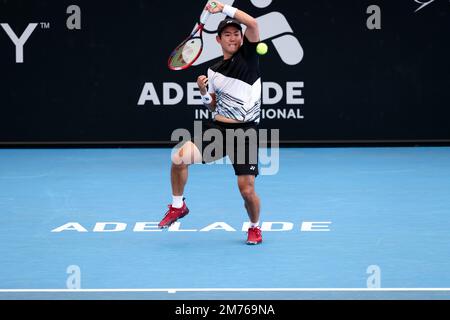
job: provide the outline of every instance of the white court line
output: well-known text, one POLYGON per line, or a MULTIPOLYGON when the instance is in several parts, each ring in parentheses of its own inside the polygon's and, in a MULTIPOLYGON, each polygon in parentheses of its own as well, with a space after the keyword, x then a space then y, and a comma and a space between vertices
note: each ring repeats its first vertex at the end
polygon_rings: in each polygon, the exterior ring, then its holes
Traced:
POLYGON ((160 288, 156 289, 140 288, 133 288, 127 289, 122 289, 0 289, 0 293, 56 293, 85 292, 89 293, 96 292, 166 292, 170 293, 181 292, 444 292, 448 291, 450 294, 450 288, 160 288))

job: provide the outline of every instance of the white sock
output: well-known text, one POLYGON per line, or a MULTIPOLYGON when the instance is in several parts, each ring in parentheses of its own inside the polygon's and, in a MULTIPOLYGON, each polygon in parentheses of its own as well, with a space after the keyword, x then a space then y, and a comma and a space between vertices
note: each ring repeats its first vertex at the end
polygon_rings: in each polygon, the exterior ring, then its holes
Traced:
POLYGON ((179 196, 175 196, 173 195, 172 207, 175 208, 181 208, 183 205, 183 195, 179 196))
POLYGON ((255 223, 254 223, 250 221, 250 227, 253 228, 257 227, 259 225, 259 221, 255 223))

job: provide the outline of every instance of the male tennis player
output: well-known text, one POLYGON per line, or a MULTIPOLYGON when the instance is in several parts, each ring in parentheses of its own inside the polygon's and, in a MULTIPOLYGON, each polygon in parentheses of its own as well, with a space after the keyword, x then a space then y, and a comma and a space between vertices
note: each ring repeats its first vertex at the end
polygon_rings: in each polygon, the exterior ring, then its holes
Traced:
POLYGON ((197 82, 202 98, 203 103, 212 111, 213 120, 203 125, 204 130, 216 129, 222 133, 223 140, 222 153, 217 151, 207 155, 205 147, 209 142, 194 140, 185 143, 172 158, 171 178, 173 201, 163 219, 159 224, 159 228, 165 228, 189 213, 183 194, 188 175, 188 165, 193 163, 210 162, 228 155, 232 163, 237 179, 238 186, 244 202, 250 221, 247 238, 247 244, 258 244, 262 242, 262 237, 259 225, 260 211, 260 200, 255 191, 255 179, 258 174, 258 140, 256 127, 260 120, 261 90, 261 84, 258 55, 256 51, 256 46, 260 40, 257 21, 245 12, 234 7, 215 1, 216 7, 208 6, 204 9, 212 13, 223 13, 228 17, 219 23, 216 40, 221 45, 223 53, 223 59, 208 69, 208 76, 202 75, 198 77, 197 82), (247 27, 243 36, 241 23, 247 27), (244 135, 244 139, 235 138, 240 135, 244 135), (230 137, 230 130, 236 134, 230 137), (199 150, 204 150, 203 155, 199 150))

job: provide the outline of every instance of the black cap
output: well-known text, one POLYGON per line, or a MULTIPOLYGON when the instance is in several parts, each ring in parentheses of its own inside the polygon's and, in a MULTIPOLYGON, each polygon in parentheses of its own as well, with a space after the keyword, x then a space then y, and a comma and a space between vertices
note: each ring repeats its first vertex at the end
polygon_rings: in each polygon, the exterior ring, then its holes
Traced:
POLYGON ((221 33, 227 26, 232 25, 236 27, 241 31, 242 31, 242 27, 240 23, 236 19, 228 17, 225 18, 225 19, 220 22, 218 28, 217 27, 217 32, 220 36, 221 33))

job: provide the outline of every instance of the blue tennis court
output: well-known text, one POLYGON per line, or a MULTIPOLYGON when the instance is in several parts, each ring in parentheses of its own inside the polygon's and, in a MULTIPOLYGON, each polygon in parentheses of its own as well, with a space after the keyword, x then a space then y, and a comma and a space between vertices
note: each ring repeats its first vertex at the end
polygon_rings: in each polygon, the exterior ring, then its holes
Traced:
POLYGON ((364 148, 281 148, 279 154, 279 166, 277 174, 257 176, 256 187, 262 203, 261 216, 264 242, 258 246, 245 246, 245 224, 248 220, 231 165, 191 165, 185 195, 191 213, 167 230, 156 229, 171 200, 170 179, 170 149, 0 149, 0 299, 378 299, 450 299, 450 147, 370 147, 364 148))

